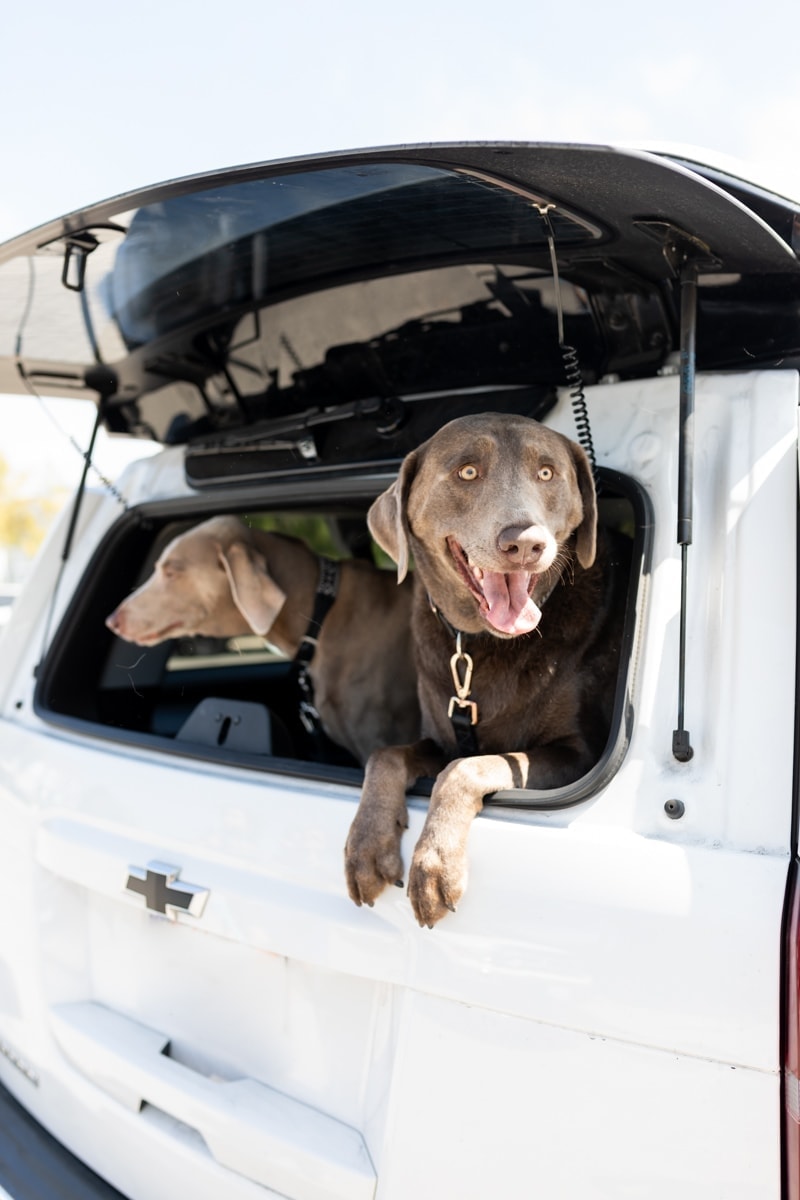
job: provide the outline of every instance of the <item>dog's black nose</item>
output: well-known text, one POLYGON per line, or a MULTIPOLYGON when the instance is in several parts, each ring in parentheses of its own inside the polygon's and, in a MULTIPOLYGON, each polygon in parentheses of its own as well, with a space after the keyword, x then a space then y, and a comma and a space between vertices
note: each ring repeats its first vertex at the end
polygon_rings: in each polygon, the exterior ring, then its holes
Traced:
POLYGON ((499 548, 515 565, 534 565, 539 561, 546 547, 546 537, 540 526, 533 525, 528 527, 516 526, 507 527, 499 533, 497 543, 499 548))

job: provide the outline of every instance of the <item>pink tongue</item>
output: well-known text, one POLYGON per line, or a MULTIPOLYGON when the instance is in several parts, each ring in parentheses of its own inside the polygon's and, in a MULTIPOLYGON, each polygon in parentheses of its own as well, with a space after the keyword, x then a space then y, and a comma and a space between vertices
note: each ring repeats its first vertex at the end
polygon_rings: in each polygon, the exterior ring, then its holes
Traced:
POLYGON ((486 571, 481 583, 484 594, 484 602, 481 606, 483 612, 490 624, 498 631, 513 635, 517 635, 529 632, 536 628, 541 617, 541 611, 528 594, 528 587, 531 577, 525 572, 515 572, 508 574, 486 571))

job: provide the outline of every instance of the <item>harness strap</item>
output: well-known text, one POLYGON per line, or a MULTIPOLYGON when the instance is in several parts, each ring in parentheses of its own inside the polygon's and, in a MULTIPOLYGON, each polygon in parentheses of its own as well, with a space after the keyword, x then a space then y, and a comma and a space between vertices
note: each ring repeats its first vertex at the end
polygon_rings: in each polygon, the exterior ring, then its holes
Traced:
POLYGON ((471 656, 462 650, 462 640, 466 641, 466 635, 452 625, 428 595, 430 608, 456 643, 456 650, 450 660, 451 672, 455 689, 448 706, 448 716, 452 725, 458 751, 460 756, 473 756, 479 753, 476 727, 478 720, 478 704, 470 699, 473 664, 471 656))
MULTIPOLYGON (((451 722, 455 736, 457 748, 461 756, 471 756, 479 753, 476 726, 478 722, 478 704, 470 698, 473 664, 471 656, 462 649, 462 641, 466 642, 467 635, 453 626, 444 615, 428 592, 428 602, 431 609, 448 633, 456 641, 456 650, 450 661, 455 693, 450 699, 447 714, 451 722)), ((540 609, 550 597, 560 578, 559 574, 547 591, 537 602, 540 609)))
POLYGON ((479 754, 479 749, 475 724, 473 724, 468 713, 461 709, 454 709, 449 716, 454 731, 459 757, 473 756, 479 754))
POLYGON ((293 661, 297 683, 301 694, 299 705, 300 720, 308 733, 316 737, 323 734, 320 717, 314 703, 313 686, 308 667, 315 654, 322 625, 336 598, 340 577, 340 563, 322 556, 319 561, 319 577, 311 619, 293 661))
POLYGON ((319 634, 325 617, 335 601, 338 589, 340 574, 339 562, 321 556, 319 563, 320 573, 315 596, 314 607, 310 621, 293 661, 306 664, 311 662, 315 653, 319 634))

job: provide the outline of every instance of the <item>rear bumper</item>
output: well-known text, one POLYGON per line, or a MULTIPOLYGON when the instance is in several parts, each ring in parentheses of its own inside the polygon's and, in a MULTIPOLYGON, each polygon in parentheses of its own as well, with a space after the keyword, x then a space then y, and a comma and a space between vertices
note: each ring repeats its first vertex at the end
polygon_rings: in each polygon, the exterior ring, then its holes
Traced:
POLYGON ((68 1200, 125 1200, 122 1194, 107 1184, 49 1134, 4 1088, 0 1085, 0 1200, 68 1200))

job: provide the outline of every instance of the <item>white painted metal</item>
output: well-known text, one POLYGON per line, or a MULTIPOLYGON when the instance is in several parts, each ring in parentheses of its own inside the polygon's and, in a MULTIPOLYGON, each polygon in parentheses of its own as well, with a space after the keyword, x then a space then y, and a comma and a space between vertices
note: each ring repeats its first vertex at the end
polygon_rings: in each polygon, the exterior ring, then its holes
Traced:
MULTIPOLYGON (((670 755, 677 701, 679 555, 675 540, 677 378, 598 386, 587 393, 599 461, 639 478, 652 500, 654 551, 642 598, 632 742, 618 773, 602 794, 560 812, 486 811, 470 836, 471 884, 458 912, 431 931, 418 929, 403 891, 392 888, 370 909, 355 909, 344 890, 341 850, 357 799, 356 789, 159 755, 54 729, 32 713, 32 671, 40 652, 59 545, 53 537, 7 627, 0 666, 0 906, 0 1078, 67 1144, 134 1200, 176 1195, 239 1199, 272 1193, 226 1167, 191 1102, 172 1115, 151 1104, 133 1113, 65 1049, 65 1014, 108 1010, 117 1029, 137 1024, 163 1033, 186 1093, 245 1078, 320 1116, 323 1127, 356 1130, 377 1176, 376 1200, 539 1195, 587 1200, 632 1196, 779 1200, 779 984, 781 913, 789 859, 794 703, 798 377, 790 371, 698 377, 695 541, 691 552, 686 717, 696 757, 683 766, 670 755), (180 866, 181 878, 210 890, 203 916, 150 914, 125 887, 128 869, 153 859, 180 866), (685 817, 670 821, 663 806, 672 797, 685 804, 685 817)), ((119 513, 113 499, 90 498, 54 610, 56 623, 103 532, 119 513)), ((136 466, 123 485, 130 500, 185 493, 178 450, 136 466)), ((315 1196, 361 1196, 336 1179, 321 1167, 315 1196)), ((316 1134, 298 1124, 295 1162, 321 1153, 316 1134)), ((403 846, 407 863, 426 811, 418 799, 403 846)), ((572 433, 566 400, 549 419, 572 433)), ((311 1195, 283 1181, 285 1195, 311 1195)))
POLYGON ((376 1178, 360 1135, 354 1129, 249 1078, 226 1080, 211 1078, 169 1058, 169 1037, 93 1002, 78 1003, 56 1006, 51 1012, 51 1024, 57 1041, 71 1062, 85 1075, 135 1113, 147 1102, 199 1132, 215 1161, 252 1180, 302 1200, 372 1200, 376 1178))

